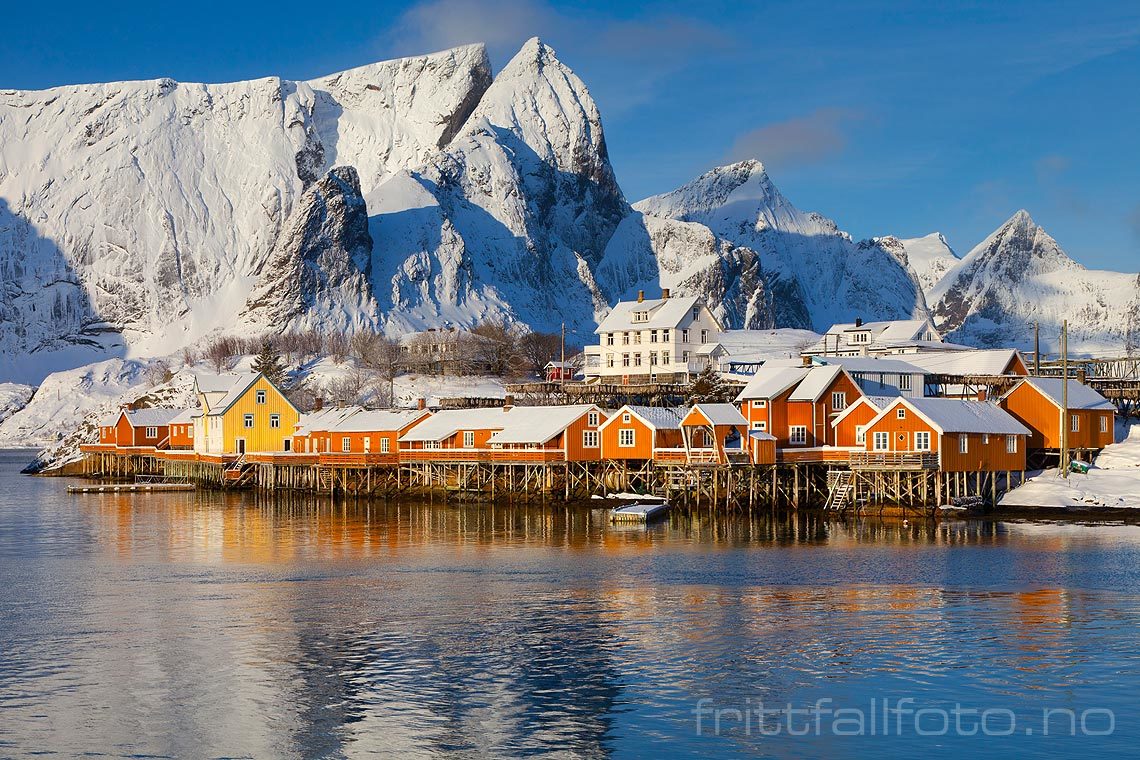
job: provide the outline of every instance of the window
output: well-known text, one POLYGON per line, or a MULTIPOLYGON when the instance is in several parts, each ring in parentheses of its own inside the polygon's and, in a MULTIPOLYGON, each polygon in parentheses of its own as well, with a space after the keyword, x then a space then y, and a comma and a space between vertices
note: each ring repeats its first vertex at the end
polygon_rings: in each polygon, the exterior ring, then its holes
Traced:
POLYGON ((158 432, 157 427, 146 427, 145 432, 145 437, 153 439, 153 438, 157 438, 158 432))
POLYGON ((906 419, 906 409, 901 407, 897 409, 896 414, 897 419, 906 419))
POLYGON ((630 355, 627 353, 622 353, 622 367, 630 367, 630 355))
POLYGON ((1100 419, 1100 433, 1107 433, 1109 428, 1109 419, 1108 415, 1102 415, 1100 419))
POLYGON ((899 376, 899 387, 900 391, 910 391, 912 388, 912 376, 903 374, 899 376))
POLYGON ((266 390, 256 390, 256 404, 266 404, 266 390))
POLYGON ((634 366, 639 367, 642 365, 642 356, 640 353, 634 355, 634 366))
POLYGON ((873 450, 878 451, 887 451, 889 448, 889 432, 873 432, 873 450))
POLYGON ((984 445, 988 445, 990 441, 989 438, 989 434, 983 434, 982 437, 982 444, 984 445))
POLYGON ((967 454, 969 449, 968 440, 968 435, 962 432, 959 436, 959 454, 967 454))
POLYGON ((682 329, 681 343, 689 343, 689 329, 682 329))
POLYGON ((1075 414, 1071 414, 1071 432, 1079 432, 1079 416, 1075 414))
POLYGON ((642 340, 642 335, 640 331, 634 333, 634 344, 641 344, 642 340))
POLYGON ((380 438, 380 453, 390 453, 391 440, 385 436, 380 438))
POLYGON ((619 429, 618 443, 619 447, 630 448, 635 446, 635 429, 619 429))
POLYGON ((640 311, 638 312, 634 312, 633 317, 633 322, 644 322, 648 321, 648 312, 644 311, 640 311))
POLYGON ((767 404, 766 399, 757 399, 752 401, 752 408, 766 408, 767 404))
POLYGON ((856 445, 865 445, 865 439, 866 425, 857 425, 855 428, 855 441, 856 445))
POLYGON ((683 351, 682 354, 682 360, 685 364, 689 362, 690 352, 688 351, 683 351))
POLYGON ((280 414, 270 414, 269 420, 270 428, 280 428, 280 414))
POLYGON ((854 344, 861 344, 870 343, 871 337, 869 332, 858 332, 851 335, 850 342, 854 344))
POLYGON ((752 428, 756 430, 765 431, 766 429, 766 421, 752 421, 752 428))
POLYGON ((659 362, 659 354, 655 351, 650 353, 650 366, 657 366, 659 362))
POLYGON ((614 355, 612 354, 607 354, 606 357, 607 367, 612 368, 615 366, 614 355))
POLYGON ((342 437, 341 446, 343 452, 351 452, 351 437, 342 437))
POLYGON ((831 398, 831 406, 834 411, 840 411, 846 409, 847 405, 846 396, 846 392, 833 392, 831 398))
POLYGON ((919 431, 915 433, 915 451, 931 451, 931 434, 927 431, 919 431))
POLYGON ((189 425, 186 429, 188 437, 193 438, 194 436, 194 432, 195 428, 194 425, 189 425))
POLYGON ((595 430, 584 430, 582 438, 582 446, 585 448, 597 448, 599 445, 599 433, 595 430))
POLYGON ((627 412, 623 414, 622 418, 622 422, 625 423, 629 423, 631 420, 631 413, 627 412))
POLYGON ((1006 452, 1012 454, 1017 453, 1018 449, 1018 437, 1015 435, 1006 435, 1006 452))
POLYGON ((707 343, 708 339, 708 329, 702 329, 700 333, 701 337, 701 343, 703 344, 707 343))
POLYGON ((606 336, 606 345, 610 345, 610 346, 614 345, 614 334, 609 332, 606 336))
POLYGON ((474 431, 464 431, 463 436, 463 448, 474 448, 474 431))
POLYGON ((789 445, 806 445, 807 439, 807 430, 806 426, 797 425, 789 426, 789 445))
POLYGON ((595 427, 599 424, 600 418, 599 412, 595 411, 590 411, 587 416, 587 424, 592 427, 595 427))
POLYGON ((623 333, 623 337, 622 344, 624 345, 628 345, 630 341, 630 335, 627 331, 623 333))
POLYGON ((437 450, 441 448, 441 444, 440 441, 425 441, 423 448, 427 450, 437 450))
POLYGON ((662 335, 662 342, 669 342, 669 330, 665 329, 661 331, 662 335))
POLYGON ((670 352, 664 351, 662 354, 662 364, 670 364, 670 352))
POLYGON ((650 343, 658 343, 658 331, 653 329, 650 333, 650 343))
POLYGON ((254 428, 254 414, 243 414, 243 424, 245 428, 254 428))

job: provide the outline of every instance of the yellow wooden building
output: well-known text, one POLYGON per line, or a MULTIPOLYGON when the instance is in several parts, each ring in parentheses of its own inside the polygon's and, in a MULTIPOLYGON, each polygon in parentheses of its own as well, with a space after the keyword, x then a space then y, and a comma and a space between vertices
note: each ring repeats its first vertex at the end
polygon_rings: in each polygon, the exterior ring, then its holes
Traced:
POLYGON ((194 419, 194 451, 205 454, 243 454, 247 452, 291 451, 292 435, 300 415, 295 406, 267 379, 260 372, 234 375, 196 375, 196 390, 201 407, 194 419))

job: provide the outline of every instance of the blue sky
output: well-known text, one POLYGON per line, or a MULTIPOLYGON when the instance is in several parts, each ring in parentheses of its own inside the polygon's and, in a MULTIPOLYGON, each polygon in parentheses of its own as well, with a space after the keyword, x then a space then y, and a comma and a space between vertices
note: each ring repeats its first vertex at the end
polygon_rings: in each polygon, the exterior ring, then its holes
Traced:
POLYGON ((671 189, 713 166, 747 156, 764 161, 777 185, 797 206, 829 215, 857 238, 880 234, 915 236, 940 229, 961 254, 1024 206, 1075 258, 1090 267, 1140 271, 1140 4, 1015 2, 916 3, 558 2, 535 0, 430 0, 418 4, 344 1, 329 6, 282 0, 270 4, 205 2, 166 11, 161 3, 19 3, 6 6, 4 42, 0 42, 0 88, 38 88, 69 83, 168 76, 185 81, 223 81, 271 75, 302 79, 373 61, 473 41, 487 41, 495 66, 500 68, 526 38, 538 34, 587 82, 601 108, 614 167, 630 200, 671 189))

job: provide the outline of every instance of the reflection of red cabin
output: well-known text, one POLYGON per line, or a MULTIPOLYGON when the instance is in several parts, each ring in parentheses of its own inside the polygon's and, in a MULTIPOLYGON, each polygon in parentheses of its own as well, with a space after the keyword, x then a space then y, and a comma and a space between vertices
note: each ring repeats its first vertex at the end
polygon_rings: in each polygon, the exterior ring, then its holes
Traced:
POLYGON ((881 457, 886 464, 899 455, 919 455, 937 462, 938 467, 945 472, 974 472, 1025 471, 1027 428, 995 404, 985 402, 938 398, 898 398, 871 420, 866 429, 864 450, 870 458, 881 457))
MULTIPOLYGON (((1062 405, 1064 401, 1063 386, 1060 378, 1029 377, 1021 382, 999 400, 999 405, 1030 429, 1029 447, 1035 449, 1057 450, 1061 449, 1060 430, 1062 405)), ((1100 449, 1114 442, 1115 407, 1097 391, 1071 378, 1068 382, 1068 446, 1072 449, 1100 449)))

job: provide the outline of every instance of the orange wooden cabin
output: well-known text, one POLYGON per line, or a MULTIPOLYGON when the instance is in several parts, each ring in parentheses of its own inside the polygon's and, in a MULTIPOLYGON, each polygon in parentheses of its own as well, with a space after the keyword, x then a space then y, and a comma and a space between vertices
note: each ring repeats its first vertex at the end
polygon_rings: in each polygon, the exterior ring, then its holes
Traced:
POLYGON ((346 407, 327 407, 303 414, 299 418, 292 436, 291 451, 295 453, 317 453, 333 451, 333 439, 330 431, 337 423, 365 410, 357 405, 346 407))
POLYGON ((684 442, 681 430, 681 423, 688 411, 683 408, 626 405, 622 407, 600 426, 601 458, 609 460, 631 460, 642 461, 683 456, 684 442))
POLYGON ((136 447, 170 448, 170 424, 183 410, 163 408, 146 408, 144 409, 122 409, 116 414, 103 419, 100 425, 100 444, 110 444, 121 448, 136 447))
MULTIPOLYGON (((1061 378, 1027 377, 999 400, 999 405, 1031 430, 1028 446, 1032 449, 1061 450, 1062 405, 1064 401, 1064 387, 1061 378)), ((1115 406, 1096 391, 1079 381, 1070 379, 1068 383, 1068 445, 1070 449, 1099 450, 1115 441, 1115 406)))
POLYGON ((744 457, 747 453, 748 423, 736 406, 730 403, 701 403, 693 406, 681 421, 681 430, 687 462, 728 463, 732 457, 744 457))
POLYGON ((353 413, 330 421, 326 430, 316 433, 324 436, 323 450, 328 455, 348 455, 350 460, 365 460, 370 464, 396 464, 399 460, 398 439, 431 414, 426 409, 406 410, 369 410, 359 409, 353 413))
POLYGON ((912 455, 916 460, 947 472, 975 472, 1024 471, 1026 467, 1026 441, 1031 431, 995 404, 986 402, 938 398, 900 398, 888 405, 868 425, 865 432, 865 460, 872 465, 877 459, 886 465, 902 461, 901 455, 912 455))
POLYGON ((871 396, 863 395, 851 404, 832 421, 834 443, 837 447, 856 448, 863 448, 865 443, 865 431, 870 422, 899 397, 895 396, 871 396))
POLYGON ((802 367, 772 367, 764 366, 756 373, 735 400, 740 404, 740 411, 748 422, 750 430, 768 433, 774 436, 778 447, 787 445, 788 432, 788 414, 787 401, 796 386, 807 376, 809 369, 802 367))
POLYGON ((785 438, 780 431, 770 431, 787 446, 799 446, 808 448, 835 445, 833 420, 864 393, 852 378, 839 364, 812 367, 787 398, 787 434, 785 438))
POLYGON ((202 412, 198 409, 187 409, 179 413, 170 423, 170 449, 177 450, 188 450, 193 449, 194 439, 194 418, 202 412))

